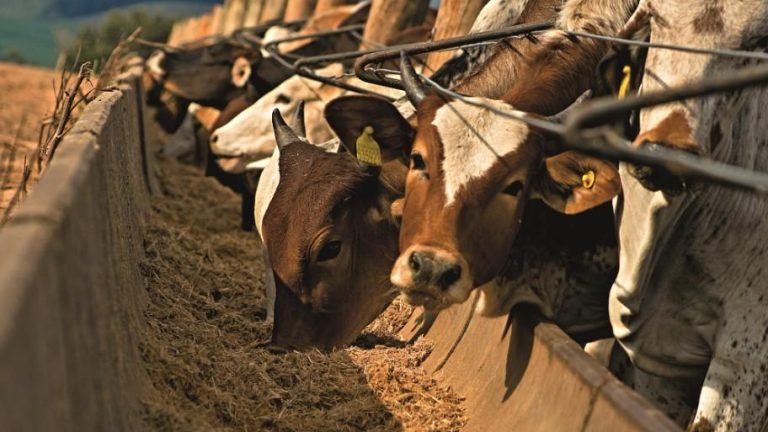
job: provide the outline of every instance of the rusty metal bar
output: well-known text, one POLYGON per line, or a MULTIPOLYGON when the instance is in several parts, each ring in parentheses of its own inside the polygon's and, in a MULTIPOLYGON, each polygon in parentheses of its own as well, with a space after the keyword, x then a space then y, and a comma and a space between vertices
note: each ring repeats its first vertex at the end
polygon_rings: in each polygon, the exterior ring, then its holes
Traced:
MULTIPOLYGON (((340 29, 316 33, 309 35, 304 35, 281 39, 264 45, 264 49, 268 53, 285 67, 300 76, 349 91, 362 94, 367 94, 382 97, 393 102, 393 98, 381 95, 368 89, 349 84, 330 77, 326 77, 318 74, 306 63, 300 63, 305 59, 299 58, 296 63, 291 63, 285 59, 286 55, 278 51, 279 44, 293 40, 298 40, 311 37, 322 36, 345 33, 359 29, 359 25, 349 26, 355 28, 355 30, 344 30, 340 29)), ((338 56, 339 53, 332 54, 338 56)), ((353 55, 352 58, 357 57, 353 55)))
POLYGON ((300 40, 328 36, 338 35, 346 33, 358 31, 364 29, 365 24, 356 24, 337 28, 336 29, 301 35, 296 35, 274 40, 266 44, 263 48, 269 52, 276 51, 278 45, 285 43, 300 40))
POLYGON ((439 92, 469 104, 483 107, 499 115, 521 121, 549 133, 561 136, 568 148, 607 159, 660 168, 684 179, 701 180, 763 194, 768 193, 768 174, 762 173, 704 158, 684 151, 672 149, 653 143, 637 148, 616 133, 608 124, 632 110, 689 98, 709 95, 724 91, 753 87, 768 84, 768 64, 736 72, 732 75, 705 80, 685 87, 631 97, 620 100, 609 97, 587 101, 575 108, 565 119, 565 123, 561 124, 523 113, 499 110, 445 88, 425 77, 424 81, 439 92))
MULTIPOLYGON (((292 30, 297 30, 306 23, 306 19, 284 22, 280 20, 274 20, 254 26, 236 29, 231 36, 233 39, 240 40, 245 35, 253 36, 254 35, 259 35, 263 36, 268 29, 274 26, 279 26, 288 28, 292 30)), ((245 38, 248 43, 254 44, 255 40, 245 38)), ((255 45, 261 46, 260 42, 255 45)))
POLYGON ((544 31, 552 28, 555 23, 549 22, 519 25, 500 30, 479 33, 436 41, 408 44, 388 48, 372 54, 365 55, 355 64, 355 73, 361 80, 375 84, 402 89, 400 81, 381 76, 369 70, 369 66, 375 63, 379 64, 385 61, 398 58, 403 51, 408 55, 416 55, 436 51, 459 48, 474 44, 516 36, 528 35, 532 33, 544 31))
POLYGON ((625 160, 634 163, 662 168, 679 177, 700 179, 762 193, 768 192, 768 175, 702 158, 686 152, 666 148, 652 143, 645 148, 633 148, 623 139, 621 144, 604 129, 584 134, 589 129, 608 124, 623 117, 634 110, 667 103, 729 91, 754 87, 768 84, 768 65, 761 65, 733 72, 731 75, 712 78, 680 87, 618 99, 607 97, 589 101, 578 107, 566 118, 562 135, 567 144, 576 149, 614 159, 625 160))

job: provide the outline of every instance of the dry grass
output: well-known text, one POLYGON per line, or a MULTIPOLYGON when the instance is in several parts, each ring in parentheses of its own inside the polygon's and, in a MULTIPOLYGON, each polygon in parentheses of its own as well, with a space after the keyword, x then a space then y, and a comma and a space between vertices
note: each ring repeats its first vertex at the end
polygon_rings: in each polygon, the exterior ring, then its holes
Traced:
MULTIPOLYGON (((255 236, 238 231, 239 205, 237 198, 210 179, 204 178, 193 168, 161 160, 158 168, 166 197, 155 199, 147 241, 147 258, 142 268, 151 302, 146 313, 149 326, 141 349, 151 384, 144 401, 144 415, 150 429, 166 431, 252 430, 297 431, 454 431, 465 423, 459 397, 433 380, 418 366, 431 350, 424 341, 402 348, 379 346, 370 349, 354 347, 329 353, 314 351, 277 354, 264 345, 271 331, 265 319, 261 248, 255 236)), ((397 303, 368 328, 375 336, 391 340, 410 314, 410 308, 397 303)))
POLYGON ((5 63, 0 63, 0 217, 4 214, 7 207, 21 184, 25 183, 25 190, 31 188, 38 179, 38 172, 30 170, 25 182, 25 158, 27 161, 26 166, 29 171, 38 143, 39 128, 45 117, 49 115, 54 105, 56 94, 54 87, 58 74, 51 70, 5 63))

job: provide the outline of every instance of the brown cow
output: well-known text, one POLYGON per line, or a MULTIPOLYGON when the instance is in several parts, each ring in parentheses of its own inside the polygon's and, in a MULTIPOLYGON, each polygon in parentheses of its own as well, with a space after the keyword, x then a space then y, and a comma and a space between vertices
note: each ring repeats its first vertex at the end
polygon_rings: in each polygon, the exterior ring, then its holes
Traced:
MULTIPOLYGON (((355 139, 345 139, 345 146, 352 151, 328 152, 318 146, 307 144, 303 138, 303 113, 295 131, 286 124, 276 109, 273 114, 274 129, 279 152, 275 166, 266 168, 265 175, 275 170, 277 185, 266 205, 263 220, 257 220, 257 226, 264 242, 267 257, 271 262, 275 293, 273 344, 296 348, 316 347, 329 349, 347 344, 384 309, 395 295, 388 281, 389 267, 380 265, 383 258, 397 256, 397 226, 390 213, 391 202, 402 196, 403 167, 397 149, 383 152, 384 166, 379 169, 369 167, 355 159, 355 139)), ((397 119, 393 124, 377 124, 377 136, 399 135, 411 127, 397 119)), ((364 107, 360 107, 363 113, 370 115, 377 114, 364 107)))

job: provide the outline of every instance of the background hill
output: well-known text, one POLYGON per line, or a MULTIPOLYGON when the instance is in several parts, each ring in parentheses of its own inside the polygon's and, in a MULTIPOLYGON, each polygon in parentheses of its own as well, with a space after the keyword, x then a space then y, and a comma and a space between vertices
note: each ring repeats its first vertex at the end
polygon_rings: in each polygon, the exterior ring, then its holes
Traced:
POLYGON ((6 60, 50 67, 55 65, 59 49, 73 41, 81 27, 98 23, 116 9, 126 10, 139 9, 151 15, 157 15, 175 19, 183 16, 196 15, 209 11, 212 5, 221 2, 220 0, 187 0, 165 1, 139 0, 0 0, 0 60, 6 60))
POLYGON ((199 10, 201 5, 209 7, 218 2, 214 0, 184 0, 172 2, 164 0, 37 0, 1 0, 0 5, 0 16, 13 17, 56 18, 79 18, 84 16, 95 15, 116 8, 122 8, 136 5, 142 3, 146 5, 153 5, 160 10, 167 8, 178 10, 197 5, 199 10))

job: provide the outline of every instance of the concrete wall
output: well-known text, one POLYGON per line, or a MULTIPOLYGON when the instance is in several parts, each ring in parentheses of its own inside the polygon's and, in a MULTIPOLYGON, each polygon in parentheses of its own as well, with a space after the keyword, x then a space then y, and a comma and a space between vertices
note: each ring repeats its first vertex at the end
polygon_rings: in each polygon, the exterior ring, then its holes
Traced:
POLYGON ((138 75, 133 74, 117 91, 105 92, 88 106, 74 128, 62 142, 52 163, 39 183, 8 224, 0 230, 0 431, 141 431, 138 400, 144 379, 141 360, 137 351, 145 296, 139 264, 143 256, 143 235, 149 210, 147 174, 138 75))
MULTIPOLYGON (((465 431, 607 431, 681 431, 678 427, 641 397, 622 384, 603 367, 598 364, 555 325, 538 321, 534 314, 522 313, 499 318, 488 318, 475 315, 472 299, 464 304, 442 312, 426 335, 434 344, 434 349, 423 365, 438 379, 449 384, 465 398, 468 420, 465 431)), ((419 326, 414 319, 401 331, 404 337, 411 338, 419 326)))

